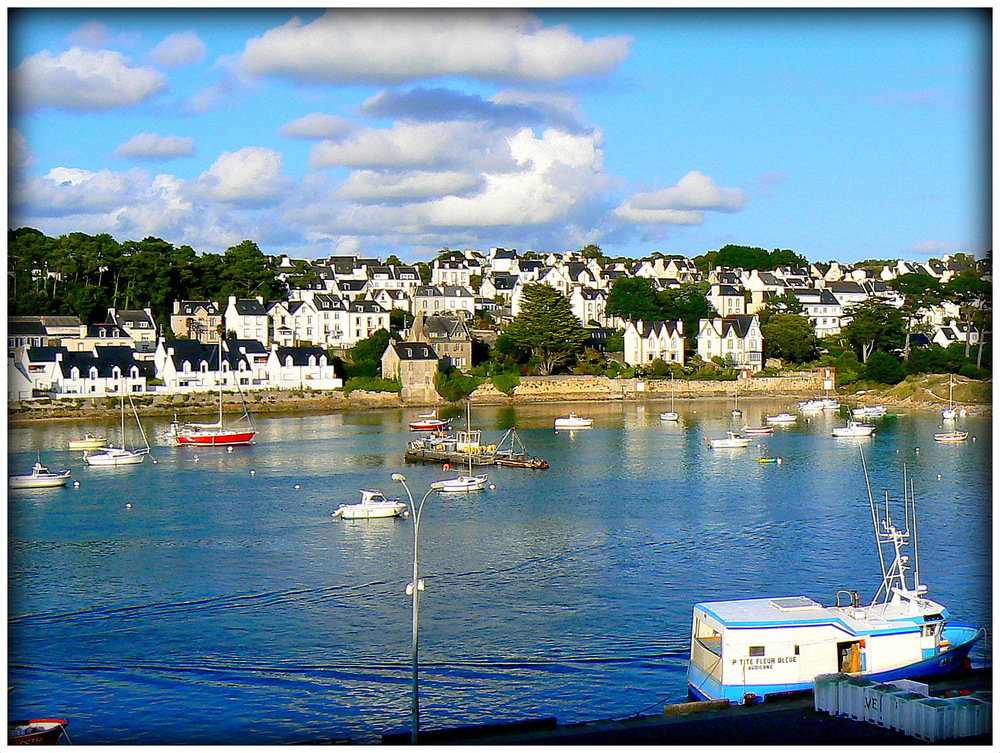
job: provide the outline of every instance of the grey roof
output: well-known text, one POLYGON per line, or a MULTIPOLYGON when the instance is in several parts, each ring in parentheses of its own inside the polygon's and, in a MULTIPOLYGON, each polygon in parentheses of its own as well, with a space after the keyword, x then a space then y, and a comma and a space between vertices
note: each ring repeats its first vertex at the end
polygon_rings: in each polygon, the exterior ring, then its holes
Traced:
POLYGON ((266 316, 267 312, 263 304, 256 299, 237 299, 235 302, 235 308, 238 315, 243 316, 266 316))
POLYGON ((75 366, 80 370, 81 376, 89 372, 91 368, 96 368, 98 378, 112 378, 115 366, 123 373, 128 373, 133 367, 137 368, 140 375, 150 378, 155 375, 153 363, 148 361, 136 361, 131 348, 125 347, 96 347, 93 352, 77 352, 69 351, 64 354, 61 367, 64 374, 68 374, 70 369, 75 366))
POLYGON ((83 324, 82 320, 78 316, 54 315, 44 315, 39 317, 44 325, 49 328, 64 327, 78 327, 83 324))
POLYGON ((310 356, 315 357, 317 364, 321 364, 323 358, 327 358, 327 353, 323 348, 312 346, 297 346, 293 347, 278 347, 275 352, 278 359, 283 364, 290 355, 294 366, 308 366, 310 356))
POLYGON ((337 284, 341 290, 357 292, 363 292, 368 284, 368 280, 338 279, 337 284))
POLYGON ((101 338, 117 338, 130 339, 130 336, 119 325, 111 323, 102 323, 104 324, 87 325, 86 332, 86 337, 101 338))
POLYGON ((347 310, 348 305, 346 301, 339 296, 334 294, 317 294, 313 296, 313 304, 317 310, 323 311, 338 310, 347 310))
POLYGON ((827 289, 834 293, 858 293, 863 294, 866 292, 859 282, 843 280, 845 281, 828 282, 827 289))
POLYGON ((392 347, 401 360, 439 360, 438 356, 431 346, 425 343, 411 342, 392 342, 392 347))
POLYGON ((723 284, 718 284, 718 291, 717 295, 724 296, 737 296, 742 297, 742 291, 738 289, 735 285, 723 284))
POLYGON ((375 301, 367 300, 358 300, 356 301, 352 301, 349 306, 349 311, 356 313, 386 313, 385 309, 375 301))
POLYGON ((43 336, 47 335, 47 330, 40 320, 32 321, 15 321, 8 319, 8 335, 36 335, 43 336))
POLYGON ((56 361, 56 355, 60 353, 64 355, 69 352, 68 348, 61 346, 36 346, 27 348, 27 361, 34 363, 50 363, 56 361))
POLYGON ((664 334, 671 336, 683 336, 683 324, 678 328, 678 322, 656 321, 651 321, 647 322, 643 321, 639 330, 640 336, 644 339, 649 337, 653 334, 660 336, 664 334))
POLYGON ((219 311, 218 306, 215 301, 206 300, 197 301, 181 301, 177 303, 178 309, 177 315, 196 315, 200 310, 204 310, 208 315, 219 315, 219 311))
POLYGON ((447 315, 425 316, 424 327, 429 337, 434 339, 465 340, 471 339, 471 334, 464 319, 457 316, 447 315))
POLYGON ((751 325, 755 319, 755 315, 732 315, 722 319, 723 324, 722 331, 724 337, 728 327, 735 331, 738 337, 742 338, 746 337, 751 325))
POLYGON ((145 323, 153 328, 153 321, 151 315, 143 310, 119 310, 115 312, 115 323, 125 326, 134 326, 139 323, 145 323))

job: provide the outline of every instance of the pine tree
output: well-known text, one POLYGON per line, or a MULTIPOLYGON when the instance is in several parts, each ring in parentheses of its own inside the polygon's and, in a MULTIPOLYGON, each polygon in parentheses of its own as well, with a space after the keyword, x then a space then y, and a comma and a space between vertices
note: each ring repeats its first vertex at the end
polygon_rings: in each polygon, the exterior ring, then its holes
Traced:
POLYGON ((572 361, 576 354, 582 351, 587 332, 573 313, 568 299, 558 291, 546 285, 536 283, 524 286, 521 310, 504 332, 515 345, 528 349, 539 359, 539 370, 544 375, 550 375, 558 366, 572 361))

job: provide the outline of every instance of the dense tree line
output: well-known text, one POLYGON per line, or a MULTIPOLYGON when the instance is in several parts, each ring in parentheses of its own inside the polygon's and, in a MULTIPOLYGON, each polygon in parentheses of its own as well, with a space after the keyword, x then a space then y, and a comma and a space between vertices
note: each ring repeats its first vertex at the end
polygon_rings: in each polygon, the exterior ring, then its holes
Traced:
POLYGON ((188 245, 178 247, 158 238, 119 242, 107 234, 91 235, 76 232, 53 239, 32 228, 21 228, 8 233, 8 301, 10 315, 77 315, 86 323, 106 322, 108 308, 125 309, 150 308, 159 321, 168 323, 174 300, 212 300, 224 303, 230 294, 248 298, 258 294, 272 300, 287 297, 286 284, 278 278, 275 259, 263 254, 254 242, 246 240, 226 250, 224 254, 198 254, 188 245))

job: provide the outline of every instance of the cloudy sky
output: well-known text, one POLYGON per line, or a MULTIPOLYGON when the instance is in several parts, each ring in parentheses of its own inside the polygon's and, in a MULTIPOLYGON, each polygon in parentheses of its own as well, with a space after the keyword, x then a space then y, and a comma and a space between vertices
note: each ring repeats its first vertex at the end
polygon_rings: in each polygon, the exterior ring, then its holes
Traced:
POLYGON ((9 225, 34 227, 48 234, 108 232, 121 241, 152 236, 212 253, 251 238, 267 253, 311 258, 335 253, 396 254, 403 260, 426 260, 444 247, 563 251, 598 243, 609 255, 700 254, 728 243, 791 249, 811 259, 922 258, 958 251, 981 254, 989 245, 988 10, 813 11, 549 10, 365 10, 21 9, 10 15, 9 225))

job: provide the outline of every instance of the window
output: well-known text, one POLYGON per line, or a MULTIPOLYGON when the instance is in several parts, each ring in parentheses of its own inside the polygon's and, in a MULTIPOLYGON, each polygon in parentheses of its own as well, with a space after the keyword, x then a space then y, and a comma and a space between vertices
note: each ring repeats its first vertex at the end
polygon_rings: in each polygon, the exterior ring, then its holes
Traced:
POLYGON ((764 656, 765 654, 764 646, 749 646, 749 656, 764 656))

